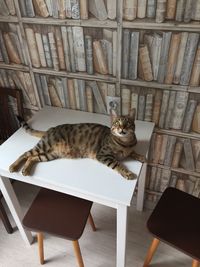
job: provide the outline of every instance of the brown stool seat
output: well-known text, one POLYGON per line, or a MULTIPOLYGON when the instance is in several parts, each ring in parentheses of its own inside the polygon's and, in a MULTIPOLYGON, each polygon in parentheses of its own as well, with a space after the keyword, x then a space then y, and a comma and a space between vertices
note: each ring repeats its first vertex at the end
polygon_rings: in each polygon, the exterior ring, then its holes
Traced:
POLYGON ((22 221, 24 226, 30 230, 37 232, 37 236, 39 252, 40 262, 42 264, 44 264, 43 232, 67 239, 72 241, 74 247, 74 251, 78 262, 78 267, 84 267, 84 265, 82 257, 78 240, 81 236, 85 227, 87 221, 88 219, 93 231, 97 231, 90 211, 93 203, 90 201, 86 200, 62 193, 51 190, 45 189, 41 189, 31 205, 24 218, 22 221))
POLYGON ((29 229, 38 232, 44 232, 58 236, 64 238, 71 240, 78 240, 81 236, 85 227, 90 211, 92 205, 91 201, 86 200, 62 193, 51 190, 45 189, 41 189, 32 204, 30 208, 26 214, 23 220, 23 225, 29 229))
POLYGON ((149 253, 147 256, 144 266, 147 267, 158 245, 159 241, 162 241, 172 246, 190 256, 194 259, 193 262, 193 266, 199 266, 200 256, 200 199, 189 194, 174 188, 169 187, 165 190, 152 213, 147 222, 147 228, 155 237, 152 243, 151 249, 149 249, 149 253))

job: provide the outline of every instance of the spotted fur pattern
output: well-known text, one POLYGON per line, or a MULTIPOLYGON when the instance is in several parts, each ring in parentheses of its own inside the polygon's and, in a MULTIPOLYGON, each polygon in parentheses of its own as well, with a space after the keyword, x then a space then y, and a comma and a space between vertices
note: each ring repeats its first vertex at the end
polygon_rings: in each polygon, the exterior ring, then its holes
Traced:
POLYGON ((10 172, 16 172, 23 163, 22 174, 25 175, 30 175, 31 169, 36 162, 44 162, 60 158, 89 158, 94 159, 117 171, 119 173, 126 179, 135 179, 136 175, 130 171, 125 166, 124 167, 120 161, 128 157, 144 162, 145 158, 141 155, 138 155, 134 150, 134 146, 136 145, 137 141, 135 134, 134 112, 128 116, 117 116, 116 114, 112 114, 112 123, 111 128, 99 124, 91 123, 67 124, 59 125, 50 129, 45 132, 32 129, 27 123, 21 120, 21 125, 28 133, 41 138, 34 148, 26 152, 17 159, 9 168, 10 172))

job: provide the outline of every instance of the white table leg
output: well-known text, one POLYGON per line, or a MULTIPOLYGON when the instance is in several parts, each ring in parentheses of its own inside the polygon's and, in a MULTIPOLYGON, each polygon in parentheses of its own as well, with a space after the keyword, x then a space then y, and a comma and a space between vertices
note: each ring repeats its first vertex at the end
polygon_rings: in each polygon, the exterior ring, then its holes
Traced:
POLYGON ((32 243, 33 239, 31 232, 24 229, 21 222, 23 217, 21 208, 19 202, 11 184, 10 180, 8 178, 2 177, 0 175, 0 189, 9 208, 17 226, 20 232, 22 237, 26 243, 30 245, 32 243))
POLYGON ((117 209, 117 252, 116 267, 125 267, 126 263, 126 247, 127 229, 127 206, 121 205, 119 205, 117 209))
POLYGON ((137 198, 136 209, 139 211, 143 211, 144 199, 145 190, 146 176, 147 167, 147 163, 143 163, 142 167, 138 181, 138 185, 137 198))

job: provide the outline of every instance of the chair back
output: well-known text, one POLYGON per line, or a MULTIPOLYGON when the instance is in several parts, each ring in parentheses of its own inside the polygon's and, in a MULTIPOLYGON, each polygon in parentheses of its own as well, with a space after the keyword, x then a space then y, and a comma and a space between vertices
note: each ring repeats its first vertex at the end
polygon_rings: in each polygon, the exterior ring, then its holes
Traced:
POLYGON ((23 107, 22 93, 21 91, 17 89, 3 88, 0 87, 0 141, 4 141, 18 129, 19 127, 15 114, 17 114, 22 117, 24 116, 23 107))

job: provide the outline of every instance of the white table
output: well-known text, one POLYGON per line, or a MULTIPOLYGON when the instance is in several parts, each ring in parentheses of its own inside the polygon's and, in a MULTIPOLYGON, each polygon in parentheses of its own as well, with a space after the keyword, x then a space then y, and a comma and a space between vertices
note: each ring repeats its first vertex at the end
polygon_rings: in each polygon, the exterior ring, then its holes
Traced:
MULTIPOLYGON (((117 209, 117 254, 116 267, 125 267, 126 234, 127 230, 127 210, 131 203, 132 197, 136 186, 137 180, 130 181, 126 180, 116 172, 100 163, 91 159, 60 159, 43 163, 38 163, 34 169, 32 176, 24 177, 21 172, 13 173, 9 173, 9 167, 20 155, 34 146, 38 142, 38 138, 29 135, 23 129, 19 129, 5 142, 0 147, 0 188, 14 218, 17 226, 24 240, 29 244, 33 241, 31 233, 23 228, 21 221, 23 216, 20 205, 8 178, 12 178, 21 181, 62 192, 93 201, 117 209)), ((63 109, 50 107, 46 107, 41 110, 31 119, 30 123, 34 129, 44 130, 56 125, 66 123, 89 122, 96 122, 110 126, 110 120, 109 116, 91 113, 63 109)), ((147 155, 150 140, 154 126, 154 124, 148 122, 136 121, 136 135, 138 139, 137 151, 147 155)), ((126 166, 140 177, 138 185, 138 198, 137 205, 138 209, 142 209, 143 203, 145 179, 146 165, 134 160, 123 162, 126 166)))

